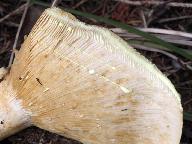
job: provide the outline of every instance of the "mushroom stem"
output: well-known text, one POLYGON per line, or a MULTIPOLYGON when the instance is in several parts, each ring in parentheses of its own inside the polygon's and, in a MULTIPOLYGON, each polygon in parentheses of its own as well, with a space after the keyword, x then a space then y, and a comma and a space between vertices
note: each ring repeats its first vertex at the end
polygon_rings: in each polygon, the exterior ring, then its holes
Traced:
POLYGON ((29 126, 30 125, 29 121, 29 117, 25 110, 23 108, 22 110, 21 102, 23 102, 17 99, 16 99, 14 91, 11 86, 6 82, 8 81, 4 81, 0 82, 0 121, 0 140, 1 140, 23 129, 29 126))

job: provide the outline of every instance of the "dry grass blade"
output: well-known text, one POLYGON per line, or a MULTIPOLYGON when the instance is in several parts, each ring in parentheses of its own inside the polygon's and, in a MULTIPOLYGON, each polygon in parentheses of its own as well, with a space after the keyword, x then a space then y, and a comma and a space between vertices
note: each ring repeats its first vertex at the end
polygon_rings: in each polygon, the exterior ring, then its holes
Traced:
POLYGON ((54 7, 58 5, 60 1, 61 0, 53 0, 51 7, 54 7))
POLYGON ((89 0, 82 0, 79 2, 74 6, 73 5, 73 9, 77 8, 78 7, 84 3, 88 1, 89 0))
MULTIPOLYGON (((170 35, 179 36, 187 38, 191 38, 190 39, 192 38, 192 34, 190 33, 178 31, 165 29, 153 28, 138 28, 141 30, 145 32, 152 33, 163 34, 170 35)), ((111 29, 111 30, 117 33, 126 33, 127 31, 120 28, 115 28, 111 29)))
POLYGON ((18 42, 20 32, 24 21, 26 16, 27 12, 30 2, 30 0, 28 0, 25 6, 25 9, 21 19, 20 24, 17 31, 15 38, 14 45, 13 43, 13 48, 10 59, 8 67, 10 67, 12 64, 14 57, 14 55, 16 50, 17 44, 17 40, 18 42))
POLYGON ((178 31, 172 30, 163 29, 155 28, 141 28, 139 29, 145 32, 155 33, 164 34, 173 35, 185 37, 190 38, 192 38, 192 34, 190 33, 178 31))
POLYGON ((188 16, 183 16, 170 18, 166 18, 159 20, 158 19, 158 23, 167 23, 168 22, 182 20, 187 19, 191 19, 192 17, 191 15, 186 15, 188 16))
POLYGON ((125 0, 114 0, 117 1, 123 2, 128 4, 137 6, 148 5, 164 5, 174 7, 179 7, 192 8, 192 3, 188 3, 174 2, 169 2, 157 1, 153 1, 145 0, 141 1, 137 0, 139 1, 125 0))

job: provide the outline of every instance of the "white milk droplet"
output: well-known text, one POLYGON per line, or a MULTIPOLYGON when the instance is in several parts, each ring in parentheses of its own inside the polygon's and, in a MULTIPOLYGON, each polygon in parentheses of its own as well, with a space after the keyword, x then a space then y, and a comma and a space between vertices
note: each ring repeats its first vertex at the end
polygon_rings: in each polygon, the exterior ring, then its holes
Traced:
POLYGON ((50 89, 48 88, 44 88, 46 89, 42 92, 46 92, 50 89))
POLYGON ((89 69, 89 74, 94 74, 95 72, 95 70, 91 69, 90 71, 89 69))
POLYGON ((130 90, 122 86, 120 86, 121 90, 125 93, 129 93, 130 91, 130 90))

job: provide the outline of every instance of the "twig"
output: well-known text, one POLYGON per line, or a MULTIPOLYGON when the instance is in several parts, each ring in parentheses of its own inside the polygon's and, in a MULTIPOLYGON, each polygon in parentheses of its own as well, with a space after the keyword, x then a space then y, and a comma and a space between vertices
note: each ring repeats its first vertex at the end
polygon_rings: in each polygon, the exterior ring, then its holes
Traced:
POLYGON ((19 36, 21 29, 25 19, 27 13, 28 7, 29 9, 30 0, 27 0, 27 2, 25 6, 24 12, 20 21, 20 23, 15 37, 15 41, 14 42, 12 51, 11 56, 10 58, 8 67, 11 67, 14 57, 16 49, 19 36))
POLYGON ((182 105, 186 105, 192 102, 192 98, 190 99, 183 103, 185 104, 182 105))
POLYGON ((167 10, 170 8, 165 4, 161 5, 159 5, 153 6, 153 7, 148 13, 148 17, 147 24, 150 25, 150 23, 154 22, 152 21, 157 21, 159 18, 167 13, 167 10))
POLYGON ((191 15, 187 15, 189 16, 183 16, 170 18, 167 18, 159 20, 158 23, 164 23, 172 21, 176 21, 186 19, 191 19, 192 17, 191 15))
POLYGON ((175 7, 179 7, 192 8, 192 3, 188 3, 174 2, 169 2, 157 1, 143 0, 144 1, 140 0, 142 1, 136 0, 138 1, 126 0, 114 0, 117 1, 123 2, 128 4, 137 6, 148 5, 162 5, 164 4, 168 6, 175 7))
POLYGON ((53 0, 51 7, 55 7, 59 4, 60 0, 53 0))
POLYGON ((158 52, 163 54, 177 61, 178 59, 179 58, 174 55, 165 51, 158 49, 153 48, 146 46, 148 47, 141 45, 136 44, 132 44, 130 45, 134 47, 134 48, 148 51, 154 52, 158 52))
POLYGON ((84 3, 88 1, 89 0, 81 0, 81 1, 76 4, 76 5, 72 7, 74 9, 78 7, 84 3))
POLYGON ((140 12, 141 18, 142 16, 143 25, 146 29, 148 26, 147 25, 146 18, 142 9, 140 12))
POLYGON ((0 54, 4 53, 4 52, 8 51, 8 47, 11 45, 11 41, 7 41, 9 42, 5 42, 3 46, 0 51, 0 54))
POLYGON ((4 22, 3 21, 16 14, 23 10, 26 6, 26 4, 21 5, 20 7, 13 11, 8 14, 2 18, 0 19, 0 23, 4 22))
POLYGON ((13 27, 14 27, 18 28, 19 26, 19 24, 9 21, 8 22, 4 22, 2 23, 8 26, 13 27))

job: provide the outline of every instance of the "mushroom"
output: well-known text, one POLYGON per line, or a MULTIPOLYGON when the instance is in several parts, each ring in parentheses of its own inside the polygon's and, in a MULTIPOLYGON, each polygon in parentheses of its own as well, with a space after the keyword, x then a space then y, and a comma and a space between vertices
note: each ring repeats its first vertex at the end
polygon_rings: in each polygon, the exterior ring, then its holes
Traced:
POLYGON ((57 8, 50 8, 45 10, 38 20, 23 44, 15 59, 10 71, 6 73, 6 69, 0 68, 0 139, 5 138, 23 129, 33 125, 51 132, 71 138, 75 139, 87 144, 164 144, 179 144, 182 130, 182 109, 179 95, 170 81, 149 61, 137 52, 119 37, 107 29, 95 26, 91 26, 79 21, 72 15, 57 8))

